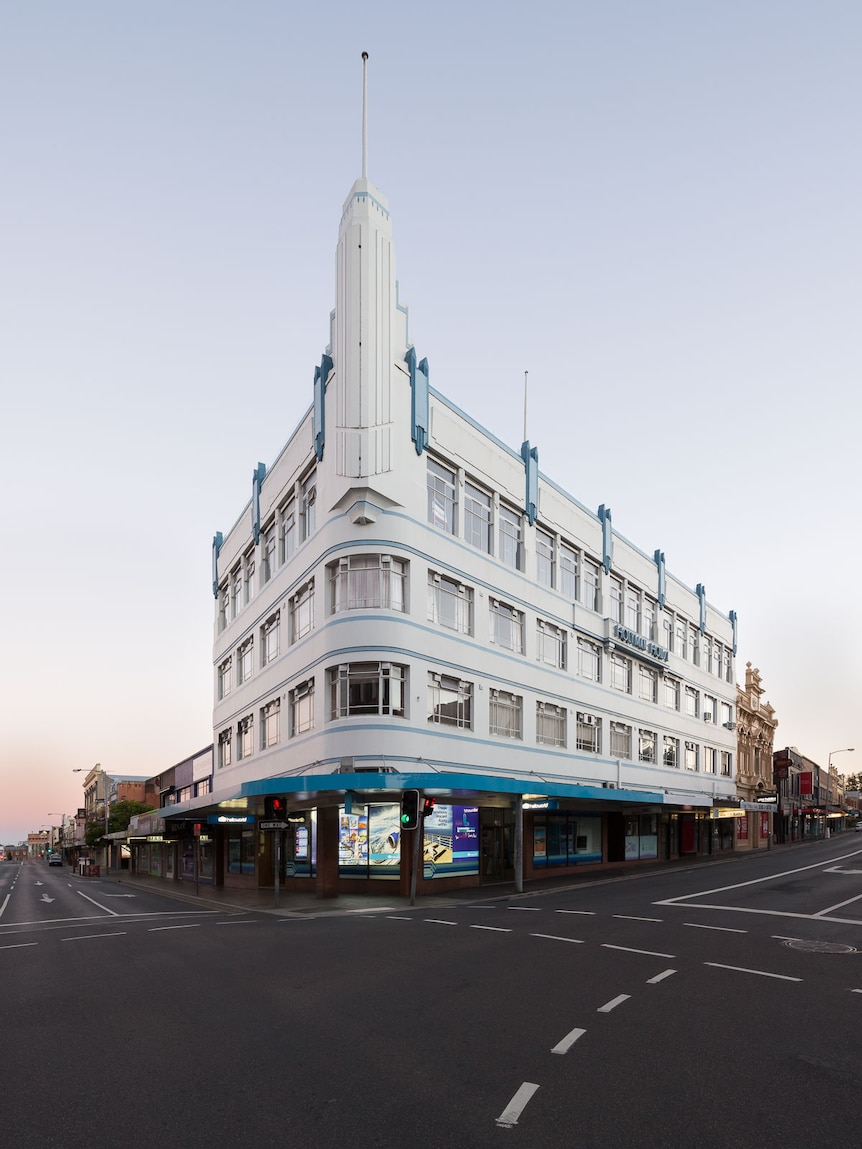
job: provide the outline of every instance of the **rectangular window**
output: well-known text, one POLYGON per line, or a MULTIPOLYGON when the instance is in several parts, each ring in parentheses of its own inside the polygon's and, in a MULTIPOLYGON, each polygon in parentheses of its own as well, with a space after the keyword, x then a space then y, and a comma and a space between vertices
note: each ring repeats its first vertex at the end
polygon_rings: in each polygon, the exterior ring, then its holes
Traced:
POLYGON ((226 627, 231 618, 230 605, 230 597, 229 584, 226 582, 219 587, 218 604, 218 629, 220 634, 226 627))
POLYGON ((616 689, 628 693, 632 692, 632 663, 630 658, 614 653, 610 655, 611 671, 611 686, 616 689))
POLYGON ((676 619, 676 652, 682 659, 687 659, 688 655, 687 640, 687 624, 684 620, 676 619))
POLYGON ((598 611, 599 589, 599 565, 590 559, 583 558, 583 580, 584 602, 585 607, 595 612, 598 611))
POLYGON ((300 541, 303 542, 309 538, 316 528, 316 470, 312 470, 308 476, 302 481, 300 491, 301 502, 300 507, 300 541))
POLYGON ((280 711, 280 699, 275 699, 261 709, 261 749, 269 748, 278 743, 279 739, 280 711))
POLYGON ((686 685, 685 690, 685 712, 688 717, 699 717, 699 692, 694 688, 686 685))
POLYGON ((733 714, 732 705, 721 701, 720 706, 720 719, 722 727, 729 729, 734 729, 733 718, 733 714))
POLYGON ((577 642, 578 652, 578 675, 588 680, 597 682, 601 681, 600 650, 598 645, 586 639, 578 638, 577 642))
POLYGON ((329 673, 330 695, 330 715, 332 719, 363 715, 384 715, 404 717, 404 688, 406 668, 397 664, 370 662, 358 662, 330 668, 329 673))
POLYGON ((501 504, 499 508, 498 533, 499 558, 505 564, 516 569, 520 570, 522 565, 522 518, 520 514, 501 504))
POLYGON ((560 590, 563 595, 572 602, 577 601, 579 594, 578 561, 578 555, 576 551, 565 544, 561 544, 559 551, 560 575, 560 590))
POLYGON ((242 567, 236 566, 231 574, 231 618, 235 620, 243 606, 243 588, 242 567))
POLYGON ((289 600, 289 640, 292 645, 312 630, 313 626, 313 602, 314 582, 312 578, 298 590, 289 600))
POLYGON ((496 645, 519 654, 524 654, 524 613, 512 607, 495 599, 489 599, 490 617, 490 641, 496 645))
POLYGON ((699 665, 699 631, 694 625, 690 625, 688 637, 689 653, 689 659, 694 666, 699 665))
POLYGON ((429 570, 428 575, 428 620, 452 630, 469 635, 473 633, 473 589, 443 575, 429 570))
POLYGON ((713 665, 714 672, 719 678, 723 678, 724 668, 724 649, 720 643, 714 642, 713 665))
POLYGON ((261 575, 263 584, 267 583, 272 577, 276 568, 276 530, 274 521, 262 532, 262 570, 261 575))
POLYGON ((610 589, 610 616, 613 621, 620 624, 624 624, 624 615, 623 584, 621 579, 611 574, 609 583, 610 589))
POLYGON ((657 602, 644 595, 643 604, 643 629, 641 633, 650 641, 657 641, 658 636, 657 623, 657 602))
POLYGON ((706 672, 711 673, 713 667, 712 665, 713 653, 712 641, 709 635, 704 635, 702 639, 702 667, 706 672))
POLYGON ((732 776, 732 756, 731 752, 721 751, 721 772, 722 776, 728 777, 732 776))
POLYGON ((577 731, 576 746, 577 750, 595 753, 600 753, 601 719, 594 715, 578 711, 576 715, 577 725, 577 731))
POLYGON ((665 617, 662 623, 664 638, 664 644, 668 651, 673 653, 675 649, 674 642, 674 621, 672 617, 665 617))
POLYGON ((537 660, 561 670, 566 669, 566 632, 552 623, 539 619, 537 623, 537 660))
POLYGON ((289 690, 288 698, 289 704, 289 737, 294 737, 313 728, 314 718, 314 680, 310 679, 289 690))
POLYGON ((242 760, 252 755, 254 748, 254 741, 253 737, 254 729, 254 723, 252 714, 239 721, 237 730, 238 736, 237 746, 238 752, 238 760, 242 760))
POLYGON ((703 698, 703 720, 717 725, 717 699, 713 696, 705 694, 703 698))
POLYGON ((667 708, 679 711, 680 706, 680 684, 679 680, 668 677, 664 681, 664 704, 667 708))
POLYGON ((280 612, 277 612, 268 618, 261 628, 261 653, 262 667, 272 662, 278 657, 279 651, 280 625, 280 612))
POLYGON ((616 721, 610 721, 610 756, 614 758, 631 758, 632 746, 632 726, 616 721))
POLYGON ((698 748, 696 743, 685 741, 685 755, 684 764, 686 769, 692 771, 696 771, 698 767, 698 748))
POLYGON ((223 699, 231 692, 232 684, 232 657, 229 657, 221 663, 218 669, 218 696, 219 700, 223 699))
POLYGON ((514 739, 522 739, 522 697, 504 691, 492 689, 489 692, 489 730, 492 735, 514 739))
POLYGON ((232 729, 230 728, 221 732, 220 731, 218 745, 218 764, 219 768, 224 768, 231 765, 232 757, 232 729))
POLYGON ((466 729, 472 729, 472 706, 473 684, 452 676, 428 672, 428 721, 437 724, 466 729))
POLYGON ((639 669, 639 698, 648 702, 657 703, 658 687, 658 671, 640 664, 639 669))
POLYGON ((405 611, 406 563, 387 555, 349 555, 330 566, 330 609, 332 613, 356 609, 389 609, 405 611))
POLYGON ((627 585, 625 591, 625 626, 639 634, 641 633, 641 594, 639 588, 627 585))
POLYGON ((295 500, 291 499, 279 512, 279 560, 281 566, 287 563, 296 549, 296 515, 295 500))
POLYGON ((249 552, 245 557, 243 564, 243 600, 245 604, 248 604, 254 596, 255 588, 254 584, 255 566, 255 560, 253 552, 249 552))
POLYGON ((539 701, 537 705, 536 716, 536 739, 539 744, 566 747, 566 732, 567 712, 565 708, 555 704, 539 701))
POLYGON ((486 553, 490 553, 491 547, 491 496, 469 482, 465 482, 464 489, 464 521, 465 539, 469 544, 486 553))
POLYGON ((455 534, 457 530, 456 501, 456 477, 454 472, 442 466, 432 459, 428 457, 427 471, 428 521, 437 528, 451 534, 455 534))
POLYGON ((703 772, 712 774, 716 774, 716 749, 709 747, 702 748, 703 760, 703 772))
POLYGON ((237 668, 238 672, 237 677, 240 685, 250 679, 253 673, 253 637, 246 640, 237 650, 237 668))
POLYGON ((657 737, 656 732, 645 729, 639 729, 638 733, 639 737, 639 747, 638 760, 642 762, 655 763, 657 759, 657 737))
POLYGON ((678 738, 666 735, 663 738, 663 763, 665 767, 677 768, 679 764, 678 757, 678 738))
POLYGON ((554 536, 536 527, 536 549, 537 581, 541 584, 551 587, 555 587, 555 541, 554 536))

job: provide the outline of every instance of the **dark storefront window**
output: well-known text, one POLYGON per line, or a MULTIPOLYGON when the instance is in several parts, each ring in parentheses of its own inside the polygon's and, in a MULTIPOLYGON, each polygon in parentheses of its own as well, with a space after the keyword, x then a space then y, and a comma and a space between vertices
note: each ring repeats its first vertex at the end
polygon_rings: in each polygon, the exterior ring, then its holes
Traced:
POLYGON ((572 813, 545 814, 535 819, 533 834, 533 868, 541 868, 602 862, 602 820, 600 816, 572 813))
POLYGON ((255 874, 255 832, 252 828, 251 829, 233 830, 229 834, 227 846, 227 872, 231 874, 255 874))

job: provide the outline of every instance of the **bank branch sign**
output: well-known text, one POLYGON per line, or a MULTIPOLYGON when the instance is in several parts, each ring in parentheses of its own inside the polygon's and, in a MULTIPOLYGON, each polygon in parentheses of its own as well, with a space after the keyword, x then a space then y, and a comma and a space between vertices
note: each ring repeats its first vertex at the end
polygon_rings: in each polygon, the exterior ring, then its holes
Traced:
POLYGON ((615 623, 613 630, 613 637, 626 644, 644 652, 659 660, 667 662, 669 658, 669 653, 668 649, 648 640, 629 628, 615 623))

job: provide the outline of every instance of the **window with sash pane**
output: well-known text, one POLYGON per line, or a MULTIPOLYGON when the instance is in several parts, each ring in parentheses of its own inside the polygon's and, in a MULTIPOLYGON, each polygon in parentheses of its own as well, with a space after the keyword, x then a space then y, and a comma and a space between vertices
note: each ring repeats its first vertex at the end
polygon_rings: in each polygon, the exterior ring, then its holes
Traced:
POLYGON ((490 641, 496 645, 519 654, 524 654, 524 614, 515 608, 492 598, 489 602, 490 616, 490 641))
POLYGON ((644 595, 643 604, 643 629, 641 633, 650 641, 657 641, 658 637, 657 624, 657 602, 644 595))
POLYGON ((594 715, 583 712, 577 712, 576 716, 577 726, 576 748, 580 751, 599 753, 601 744, 601 719, 594 715))
POLYGON ((303 542, 309 538, 316 528, 316 470, 312 470, 301 483, 300 492, 300 541, 303 542))
POLYGON ((464 483, 464 523, 465 539, 469 544, 486 553, 491 551, 491 495, 469 482, 464 483))
POLYGON ((702 751, 703 757, 703 772, 714 774, 716 773, 716 752, 715 748, 709 747, 704 747, 702 751))
POLYGON ((584 606, 593 611, 598 611, 599 589, 599 565, 591 559, 584 558, 582 563, 583 577, 584 606))
POLYGON ((428 678, 428 721, 436 724, 467 729, 472 729, 472 707, 473 685, 456 677, 429 671, 428 678))
POLYGON ((678 739, 665 735, 663 738, 663 763, 666 767, 677 768, 679 764, 678 755, 678 739))
POLYGON ((498 513, 498 538, 499 558, 505 564, 515 569, 521 570, 522 564, 522 518, 519 513, 501 504, 498 513))
POLYGON ((568 599, 573 602, 579 599, 579 582, 578 553, 573 549, 565 544, 561 544, 559 550, 560 580, 560 591, 568 599))
POLYGON ((238 736, 237 744, 238 754, 238 759, 242 760, 252 755, 254 748, 254 725, 253 716, 249 715, 239 721, 237 730, 238 736))
POLYGON ((237 655, 238 677, 238 684, 242 684, 250 679, 253 673, 253 637, 247 640, 238 648, 237 655))
POLYGON ((578 673, 580 677, 597 682, 601 681, 600 668, 600 648, 597 644, 579 637, 577 641, 578 653, 578 673))
POLYGON ((232 760, 232 729, 230 728, 221 732, 220 731, 218 745, 218 765, 220 769, 229 766, 232 760))
POLYGON ((537 581, 541 584, 551 587, 555 587, 555 538, 546 531, 536 528, 536 549, 537 581))
POLYGON ((492 689, 489 692, 489 729, 491 734, 514 739, 522 739, 522 698, 507 691, 492 689))
POLYGON ((261 579, 264 584, 270 580, 275 572, 276 566, 276 529, 274 521, 265 528, 262 534, 262 564, 261 579))
POLYGON ((308 730, 313 728, 314 716, 314 680, 310 679, 299 684, 290 690, 288 695, 289 707, 289 719, 290 723, 289 736, 294 737, 308 730))
POLYGON ((313 578, 297 590, 289 600, 289 639, 291 644, 296 642, 310 632, 313 627, 313 602, 314 582, 313 578))
POLYGON ((641 633, 641 594, 638 588, 627 584, 625 590, 625 626, 637 633, 641 633))
POLYGON ((261 748, 265 749, 277 744, 279 740, 280 710, 280 699, 275 699, 261 709, 261 748))
POLYGON ((255 586, 254 587, 255 564, 255 560, 253 552, 249 552, 244 558, 243 567, 243 600, 245 604, 249 603, 254 596, 255 586))
POLYGON ((566 631, 555 625, 540 618, 537 622, 537 659, 550 666, 564 670, 566 666, 566 631))
POLYGON ((611 574, 609 582, 610 604, 610 616, 613 621, 620 624, 624 622, 623 584, 621 579, 611 574))
POLYGON ((428 620, 457 632, 469 635, 473 633, 473 589, 449 577, 434 571, 428 571, 428 603, 427 614, 428 620))
POLYGON ((612 688, 631 694, 632 684, 632 663, 631 659, 613 652, 610 657, 611 684, 612 688))
POLYGON ((685 690, 685 713, 691 717, 699 717, 699 692, 694 688, 686 685, 685 690))
POLYGON ((561 747, 566 747, 566 724, 567 712, 565 707, 540 701, 537 703, 536 720, 536 733, 537 743, 561 747))
POLYGON ((282 566, 289 560, 295 551, 297 538, 296 531, 296 515, 295 502, 292 498, 279 512, 279 561, 282 566))
POLYGON ((330 566, 330 608, 333 613, 349 610, 382 608, 404 611, 407 563, 388 555, 349 555, 330 566))
POLYGON ((692 771, 697 771, 698 765, 698 749, 697 744, 693 742, 685 741, 684 760, 685 769, 692 771))
POLYGON ((641 728, 638 732, 638 740, 639 744, 638 757, 638 761, 649 763, 655 763, 657 759, 657 735, 655 731, 641 728))
POLYGON ((232 656, 230 656, 219 665, 218 672, 218 697, 220 700, 224 698, 231 692, 232 684, 232 656))
POLYGON ((280 612, 277 611, 267 619, 261 628, 261 659, 264 666, 272 662, 278 657, 279 651, 280 627, 280 612))
POLYGON ((405 717, 404 688, 407 668, 398 664, 371 662, 359 662, 341 665, 329 669, 330 701, 330 715, 332 719, 363 715, 384 715, 405 717))
POLYGON ((632 727, 619 721, 610 721, 610 756, 616 758, 631 758, 632 742, 632 727))
POLYGON ((728 777, 732 776, 732 753, 723 751, 721 753, 721 775, 728 777))
POLYGON ((428 522, 441 530, 453 534, 457 532, 456 502, 456 473, 428 457, 427 467, 428 522))
POLYGON ((666 678, 664 682, 664 704, 667 708, 679 711, 680 706, 680 684, 679 680, 671 678, 666 678))
POLYGON ((658 685, 658 671, 640 664, 639 669, 639 695, 640 699, 653 703, 657 703, 658 685))

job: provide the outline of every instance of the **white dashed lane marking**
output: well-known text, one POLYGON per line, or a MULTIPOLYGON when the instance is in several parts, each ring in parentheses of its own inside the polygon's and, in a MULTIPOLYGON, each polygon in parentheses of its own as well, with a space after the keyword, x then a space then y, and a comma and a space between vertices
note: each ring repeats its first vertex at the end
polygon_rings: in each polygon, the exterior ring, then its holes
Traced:
POLYGON ((801 978, 743 967, 739 967, 712 962, 705 962, 704 965, 715 968, 724 969, 737 972, 741 972, 765 977, 793 982, 803 982, 801 978))
POLYGON ((674 975, 677 971, 673 969, 667 969, 661 973, 647 980, 646 984, 657 984, 668 977, 674 975))
POLYGON ((630 999, 631 995, 621 994, 614 998, 597 1009, 597 1012, 606 1013, 610 1012, 625 1001, 630 999))
POLYGON ((534 933, 529 936, 551 940, 555 940, 575 944, 585 944, 583 940, 539 933, 534 933))
POLYGON ((620 951, 627 952, 649 956, 661 957, 669 959, 673 959, 676 955, 654 951, 650 951, 628 947, 607 943, 602 943, 600 947, 620 951))
POLYGON ((511 1127, 518 1124, 518 1119, 526 1106, 539 1087, 536 1083, 524 1082, 519 1088, 504 1111, 496 1119, 497 1124, 504 1127, 511 1127))
POLYGON ((723 932, 727 932, 741 934, 745 934, 749 931, 743 929, 710 925, 698 923, 684 922, 683 926, 690 928, 695 928, 723 932))
POLYGON ((562 1055, 566 1054, 575 1042, 587 1032, 582 1028, 575 1028, 551 1049, 551 1053, 562 1055))

